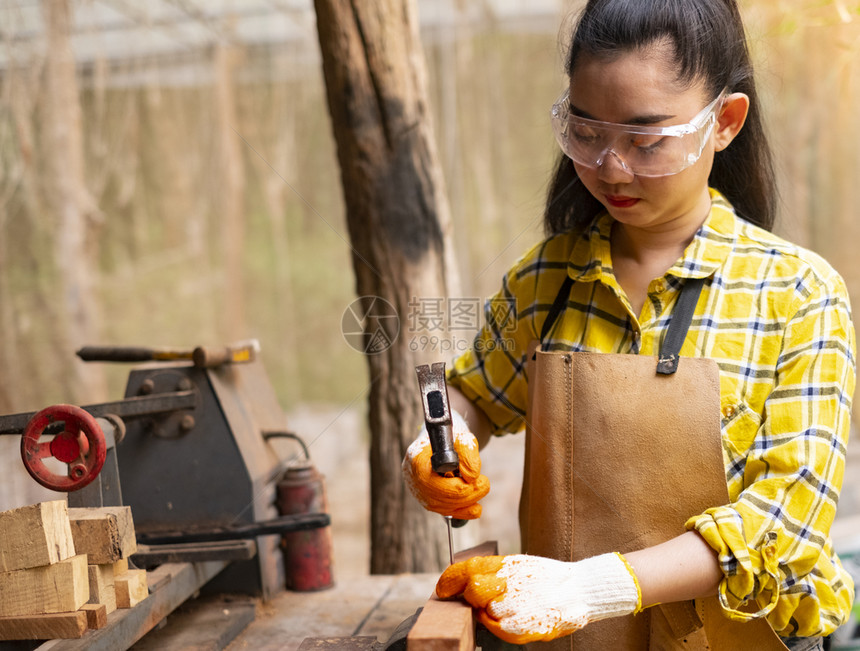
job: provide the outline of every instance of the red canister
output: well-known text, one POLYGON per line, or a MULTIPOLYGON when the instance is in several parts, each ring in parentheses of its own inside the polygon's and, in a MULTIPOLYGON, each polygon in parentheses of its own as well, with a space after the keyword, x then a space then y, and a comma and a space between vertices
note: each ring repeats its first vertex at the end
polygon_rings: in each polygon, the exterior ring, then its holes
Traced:
MULTIPOLYGON (((287 533, 283 534, 281 544, 284 555, 286 588, 295 591, 313 591, 327 589, 334 585, 332 569, 332 539, 330 525, 322 528, 287 533)), ((299 465, 294 465, 287 468, 277 485, 278 508, 281 515, 294 515, 312 513, 326 513, 328 508, 323 477, 308 461, 299 465)))

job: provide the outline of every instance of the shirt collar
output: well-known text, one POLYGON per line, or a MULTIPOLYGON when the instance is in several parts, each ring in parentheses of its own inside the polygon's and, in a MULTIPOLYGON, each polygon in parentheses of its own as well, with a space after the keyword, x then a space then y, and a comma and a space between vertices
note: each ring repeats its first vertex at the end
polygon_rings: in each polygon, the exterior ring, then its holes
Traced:
MULTIPOLYGON (((731 205, 719 191, 710 188, 711 209, 708 217, 686 249, 682 257, 668 270, 667 274, 688 278, 699 278, 711 276, 725 261, 731 250, 736 238, 737 218, 731 205)), ((591 226, 579 237, 572 250, 568 265, 569 275, 575 280, 590 282, 615 278, 611 267, 610 236, 614 219, 605 212, 597 216, 591 226)))

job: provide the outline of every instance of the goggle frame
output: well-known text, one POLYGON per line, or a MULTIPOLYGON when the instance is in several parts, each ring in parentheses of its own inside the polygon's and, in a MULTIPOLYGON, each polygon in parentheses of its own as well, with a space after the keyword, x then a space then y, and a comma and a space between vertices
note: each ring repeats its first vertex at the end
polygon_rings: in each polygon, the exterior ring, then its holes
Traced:
POLYGON ((579 116, 572 114, 569 100, 570 88, 567 88, 553 105, 551 111, 551 122, 556 139, 563 153, 577 163, 593 169, 598 169, 604 162, 608 154, 612 153, 625 169, 638 176, 658 177, 674 175, 695 164, 700 158, 711 129, 716 125, 716 115, 726 94, 726 89, 720 92, 715 99, 706 106, 687 123, 676 125, 658 126, 612 123, 579 116), (695 148, 691 149, 685 158, 676 160, 667 171, 644 171, 635 169, 637 165, 630 165, 625 158, 615 150, 619 136, 624 135, 655 138, 664 138, 668 137, 685 138, 696 134, 700 136, 695 148), (605 147, 601 148, 597 157, 574 156, 568 133, 574 127, 604 131, 616 134, 605 147))

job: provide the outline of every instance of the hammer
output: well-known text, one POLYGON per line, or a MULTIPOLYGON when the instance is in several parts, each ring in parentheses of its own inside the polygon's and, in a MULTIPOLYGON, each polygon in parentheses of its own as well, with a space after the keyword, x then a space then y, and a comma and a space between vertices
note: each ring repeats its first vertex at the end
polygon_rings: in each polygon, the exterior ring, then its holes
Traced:
MULTIPOLYGON (((452 420, 445 377, 445 362, 441 362, 430 365, 418 365, 416 369, 425 421, 431 445, 431 469, 441 476, 459 476, 459 457, 453 445, 453 437, 452 420)), ((452 526, 460 527, 466 524, 466 520, 454 519, 450 516, 444 516, 447 526, 450 561, 453 565, 453 545, 452 526)))
POLYGON ((191 360, 197 368, 212 368, 226 364, 253 362, 260 350, 260 345, 256 338, 227 346, 217 347, 209 347, 199 346, 193 349, 111 346, 86 346, 77 351, 77 356, 84 361, 121 362, 171 361, 191 360))

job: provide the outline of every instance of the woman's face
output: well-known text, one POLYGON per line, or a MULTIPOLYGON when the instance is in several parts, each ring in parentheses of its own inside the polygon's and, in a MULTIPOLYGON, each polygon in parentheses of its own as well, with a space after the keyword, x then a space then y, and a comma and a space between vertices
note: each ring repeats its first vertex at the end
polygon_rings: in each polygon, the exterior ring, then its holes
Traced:
MULTIPOLYGON (((612 59, 584 56, 577 61, 570 87, 571 110, 584 117, 612 123, 660 126, 686 124, 711 102, 702 83, 687 85, 678 83, 670 46, 659 44, 626 53, 612 59)), ((702 224, 709 211, 708 180, 714 157, 714 135, 711 131, 700 157, 696 163, 676 174, 658 177, 638 176, 623 167, 613 154, 606 155, 600 167, 592 168, 573 162, 582 182, 618 222, 630 227, 657 230, 702 224)))

